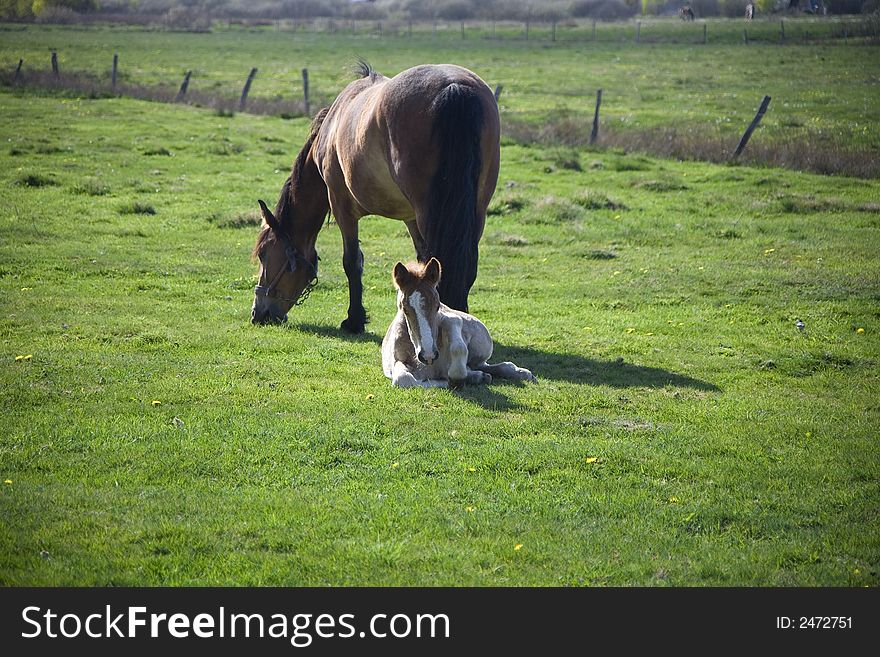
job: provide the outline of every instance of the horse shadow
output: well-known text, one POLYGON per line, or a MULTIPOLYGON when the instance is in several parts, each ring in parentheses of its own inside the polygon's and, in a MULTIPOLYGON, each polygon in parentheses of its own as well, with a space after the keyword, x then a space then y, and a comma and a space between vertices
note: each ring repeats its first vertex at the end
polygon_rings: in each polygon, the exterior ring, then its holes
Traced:
MULTIPOLYGON (((532 371, 541 380, 560 381, 584 385, 607 386, 618 388, 659 388, 668 387, 689 388, 707 392, 717 392, 721 390, 715 384, 660 368, 627 363, 622 357, 612 360, 599 360, 562 352, 499 343, 495 341, 492 362, 511 361, 532 371)), ((498 380, 489 386, 467 386, 454 390, 454 395, 490 410, 510 410, 519 409, 523 406, 503 393, 510 386, 522 387, 532 385, 520 382, 498 380)), ((372 333, 350 334, 336 327, 306 323, 295 325, 295 329, 321 337, 329 337, 356 343, 373 343, 381 346, 383 337, 372 333)))

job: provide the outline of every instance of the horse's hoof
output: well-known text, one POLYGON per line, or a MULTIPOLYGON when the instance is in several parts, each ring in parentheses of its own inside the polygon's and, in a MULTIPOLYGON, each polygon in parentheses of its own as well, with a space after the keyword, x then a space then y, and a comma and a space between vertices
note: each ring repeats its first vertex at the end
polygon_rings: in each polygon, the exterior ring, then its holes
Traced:
POLYGON ((340 328, 344 331, 351 334, 362 334, 365 329, 365 324, 362 322, 353 322, 350 318, 342 321, 340 328))

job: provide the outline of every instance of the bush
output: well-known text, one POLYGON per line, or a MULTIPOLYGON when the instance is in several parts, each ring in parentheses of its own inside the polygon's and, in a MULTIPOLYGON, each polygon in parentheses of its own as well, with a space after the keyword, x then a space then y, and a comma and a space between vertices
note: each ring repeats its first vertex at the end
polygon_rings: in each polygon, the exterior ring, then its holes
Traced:
POLYGON ((587 17, 604 20, 612 20, 633 17, 637 12, 639 7, 635 4, 631 5, 626 4, 623 0, 577 0, 571 4, 571 14, 575 17, 587 17))
POLYGON ((436 11, 437 17, 446 20, 457 21, 469 19, 473 18, 476 13, 472 4, 466 0, 452 0, 440 5, 436 11))
POLYGON ((206 14, 202 13, 195 9, 190 9, 183 7, 172 7, 162 16, 162 21, 165 26, 174 29, 205 31, 209 30, 211 25, 211 18, 206 14))
POLYGON ((720 15, 731 18, 739 18, 745 16, 745 8, 748 3, 748 0, 720 0, 720 4, 719 11, 720 15))
POLYGON ((51 6, 45 8, 37 15, 35 20, 39 23, 56 24, 73 24, 77 22, 81 15, 70 8, 61 6, 51 6))

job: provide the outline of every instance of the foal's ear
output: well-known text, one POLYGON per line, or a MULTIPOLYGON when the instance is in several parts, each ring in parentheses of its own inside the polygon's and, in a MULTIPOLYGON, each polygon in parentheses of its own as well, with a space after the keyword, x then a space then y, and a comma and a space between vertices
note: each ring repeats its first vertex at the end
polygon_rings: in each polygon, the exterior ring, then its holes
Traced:
POLYGON ((410 282, 412 275, 402 262, 398 262, 393 269, 393 281, 398 289, 410 282))
POLYGON ((257 200, 260 207, 262 217, 264 221, 273 231, 277 232, 281 229, 275 217, 266 205, 262 200, 257 200))
POLYGON ((435 257, 431 257, 425 267, 424 280, 435 287, 439 284, 441 277, 442 270, 440 262, 435 257))

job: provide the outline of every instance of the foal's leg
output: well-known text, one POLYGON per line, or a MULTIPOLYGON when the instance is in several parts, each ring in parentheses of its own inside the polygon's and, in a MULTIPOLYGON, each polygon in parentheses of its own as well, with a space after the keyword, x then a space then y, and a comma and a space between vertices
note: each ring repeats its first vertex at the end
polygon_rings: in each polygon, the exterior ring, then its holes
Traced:
POLYGON ((477 370, 496 377, 537 383, 537 379, 530 370, 516 366, 513 362, 502 362, 494 364, 483 363, 475 366, 477 370))
POLYGON ((403 362, 397 361, 394 365, 392 372, 392 385, 403 388, 420 387, 448 387, 448 382, 444 380, 426 380, 422 381, 416 378, 403 362))
POLYGON ((462 321, 457 318, 448 318, 441 327, 441 331, 445 331, 450 363, 448 371, 449 385, 455 387, 464 384, 483 384, 490 383, 493 378, 490 374, 467 368, 468 348, 462 336, 462 321))

